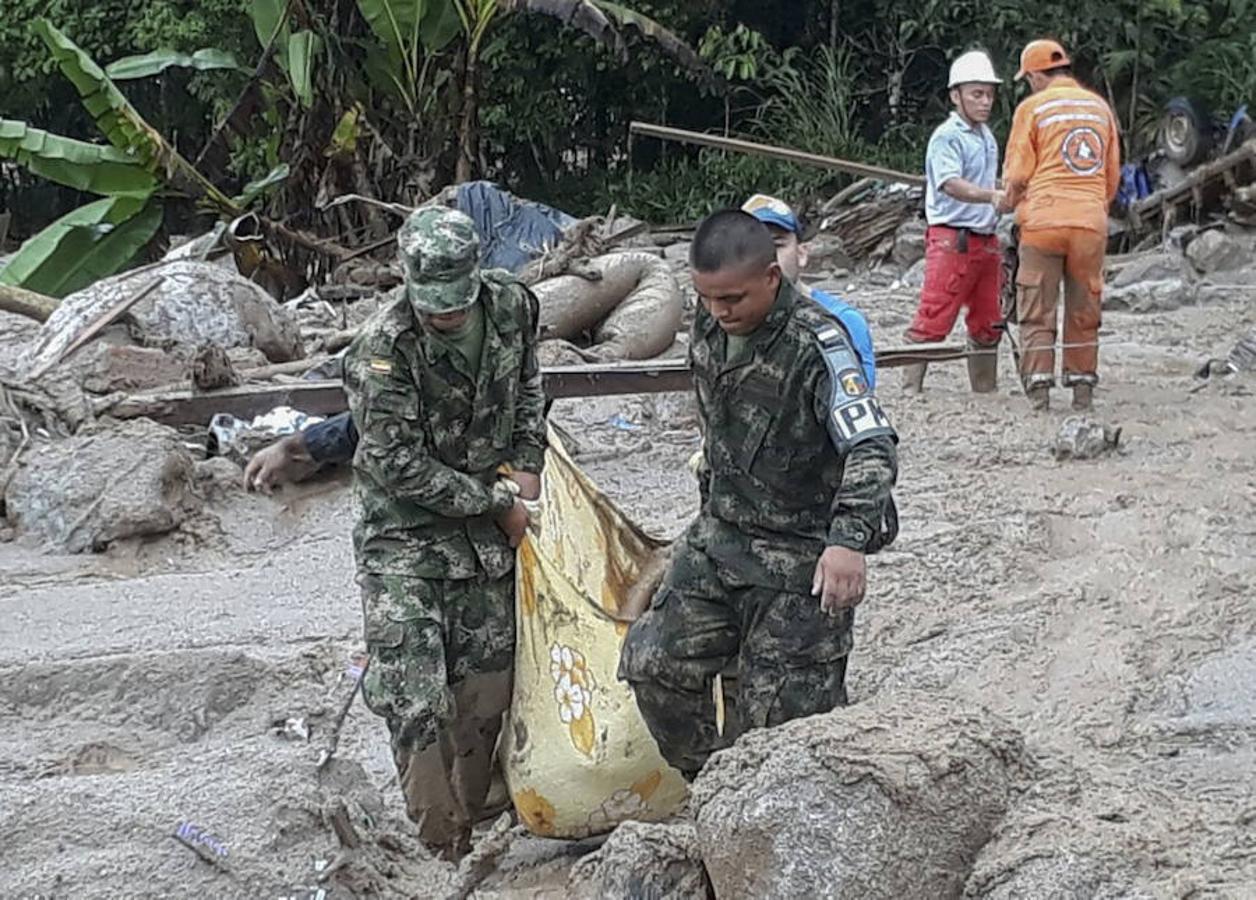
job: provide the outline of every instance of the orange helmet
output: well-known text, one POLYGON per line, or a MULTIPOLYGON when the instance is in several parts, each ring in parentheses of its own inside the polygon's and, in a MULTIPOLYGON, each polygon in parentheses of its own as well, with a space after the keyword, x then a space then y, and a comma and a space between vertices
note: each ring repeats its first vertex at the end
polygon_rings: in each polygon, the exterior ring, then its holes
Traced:
POLYGON ((1020 68, 1015 77, 1017 81, 1021 79, 1028 73, 1045 71, 1059 67, 1070 65, 1071 61, 1064 49, 1058 42, 1051 40, 1035 40, 1026 45, 1022 52, 1020 59, 1020 68))

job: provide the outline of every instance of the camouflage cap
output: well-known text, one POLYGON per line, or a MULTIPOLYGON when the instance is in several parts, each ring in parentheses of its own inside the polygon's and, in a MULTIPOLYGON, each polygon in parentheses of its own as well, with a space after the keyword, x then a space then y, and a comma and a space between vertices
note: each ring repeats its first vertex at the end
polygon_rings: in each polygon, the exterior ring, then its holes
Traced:
POLYGON ((441 207, 429 207, 412 212, 398 232, 398 243, 404 267, 407 296, 414 307, 423 313, 440 314, 459 311, 470 307, 477 299, 481 283, 479 269, 479 239, 472 220, 462 212, 441 207))

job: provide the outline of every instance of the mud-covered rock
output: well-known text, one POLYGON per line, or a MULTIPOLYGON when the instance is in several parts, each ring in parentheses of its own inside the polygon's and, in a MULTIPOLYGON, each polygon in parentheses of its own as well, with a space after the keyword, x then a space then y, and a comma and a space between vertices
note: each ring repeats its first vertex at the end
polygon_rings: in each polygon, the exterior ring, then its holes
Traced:
POLYGON ((903 287, 913 290, 918 290, 922 288, 925 282, 926 266, 926 261, 922 258, 905 271, 902 276, 901 281, 903 287))
POLYGON ((1187 246, 1185 252, 1186 257, 1199 272, 1207 274, 1238 268, 1246 264, 1250 259, 1250 246, 1231 235, 1218 230, 1209 230, 1198 235, 1187 246))
POLYGON ((1119 426, 1108 426, 1083 416, 1070 416, 1064 421, 1052 442, 1051 451, 1056 460, 1088 460, 1098 458, 1118 448, 1122 431, 1119 426))
POLYGON ((568 896, 582 900, 637 900, 641 898, 666 898, 670 900, 707 900, 712 896, 700 854, 696 829, 692 822, 657 824, 627 822, 617 828, 601 848, 580 860, 571 871, 568 884, 568 896))
POLYGON ((178 384, 186 381, 189 363, 185 355, 152 348, 116 344, 100 340, 85 347, 71 357, 78 381, 86 391, 104 395, 117 391, 137 391, 178 384))
POLYGON ((161 283, 142 298, 125 314, 138 343, 154 345, 183 344, 194 347, 211 342, 224 348, 256 347, 273 363, 299 359, 303 354, 298 324, 289 313, 257 285, 236 273, 211 264, 191 261, 174 261, 104 279, 63 299, 58 308, 40 330, 26 356, 26 365, 32 368, 52 363, 81 333, 107 311, 161 278, 161 283))
POLYGON ((1121 267, 1112 280, 1112 288, 1122 288, 1146 282, 1176 281, 1185 279, 1191 274, 1181 254, 1173 252, 1162 252, 1135 259, 1121 267))
POLYGON ((1007 808, 1014 782, 1027 764, 1020 735, 990 713, 969 711, 942 697, 890 693, 864 704, 746 734, 733 748, 712 758, 694 785, 692 805, 696 810, 701 854, 719 900, 858 897, 932 900, 959 897, 973 861, 1007 808))
POLYGON ((162 533, 174 529, 199 504, 193 492, 193 463, 174 430, 143 419, 86 426, 73 437, 28 451, 5 494, 7 516, 20 535, 30 535, 71 553, 98 550, 121 538, 162 533))
POLYGON ((963 892, 965 900, 1021 900, 1025 898, 1074 898, 1084 900, 1148 900, 1152 895, 1135 875, 1136 868, 1155 869, 1152 862, 1160 837, 1142 806, 1155 800, 1150 796, 1126 786, 1093 784, 1076 773, 1060 773, 1037 787, 1008 814, 978 858, 963 892))
POLYGON ((1120 287, 1109 288, 1102 295, 1102 309, 1138 313, 1146 313, 1170 311, 1197 302, 1197 288, 1180 278, 1172 280, 1139 282, 1120 287))
POLYGON ((900 226, 895 235, 891 258, 894 263, 904 269, 908 269, 925 258, 926 233, 927 227, 925 221, 921 219, 909 219, 900 226))

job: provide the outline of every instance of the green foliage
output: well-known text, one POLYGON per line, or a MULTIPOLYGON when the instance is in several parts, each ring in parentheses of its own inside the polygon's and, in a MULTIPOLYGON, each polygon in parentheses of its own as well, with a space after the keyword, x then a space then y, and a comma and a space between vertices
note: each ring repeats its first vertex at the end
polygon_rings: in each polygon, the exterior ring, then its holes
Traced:
POLYGON ((204 71, 224 69, 242 70, 233 54, 213 48, 205 48, 189 54, 171 50, 157 50, 146 54, 119 59, 105 67, 105 73, 114 81, 145 78, 157 75, 172 67, 177 67, 204 71))
POLYGON ((72 211, 27 241, 0 272, 0 281, 58 298, 63 297, 123 268, 155 235, 162 222, 162 206, 143 197, 120 196, 103 198, 72 211))
POLYGON ((111 144, 128 155, 140 167, 191 197, 206 199, 224 210, 235 211, 234 205, 188 163, 135 109, 94 60, 46 19, 39 19, 34 26, 64 75, 78 90, 82 103, 111 144))
POLYGON ((24 122, 0 119, 0 158, 13 160, 40 177, 77 190, 102 195, 147 197, 157 189, 157 181, 151 173, 136 165, 129 154, 113 147, 87 143, 53 134, 29 126, 24 122))

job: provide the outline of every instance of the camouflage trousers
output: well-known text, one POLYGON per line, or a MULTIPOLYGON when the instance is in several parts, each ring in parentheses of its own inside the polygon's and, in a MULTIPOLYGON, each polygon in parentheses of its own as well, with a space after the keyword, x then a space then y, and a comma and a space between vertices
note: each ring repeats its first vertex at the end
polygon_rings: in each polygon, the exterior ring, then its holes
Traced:
POLYGON ((731 745, 744 730, 777 725, 793 719, 828 711, 846 704, 845 677, 847 658, 852 645, 853 610, 832 618, 820 610, 817 598, 760 586, 729 583, 709 557, 680 540, 667 577, 647 610, 633 625, 625 641, 617 676, 632 685, 638 706, 664 758, 691 781, 713 752, 731 745), (724 713, 723 731, 718 727, 714 685, 720 675, 724 713))
POLYGON ((515 636, 513 576, 450 581, 364 573, 360 576, 369 662, 362 688, 366 706, 386 720, 408 814, 419 826, 420 837, 436 852, 455 858, 468 849, 472 825, 481 818, 490 784, 498 735, 511 695, 515 636))

